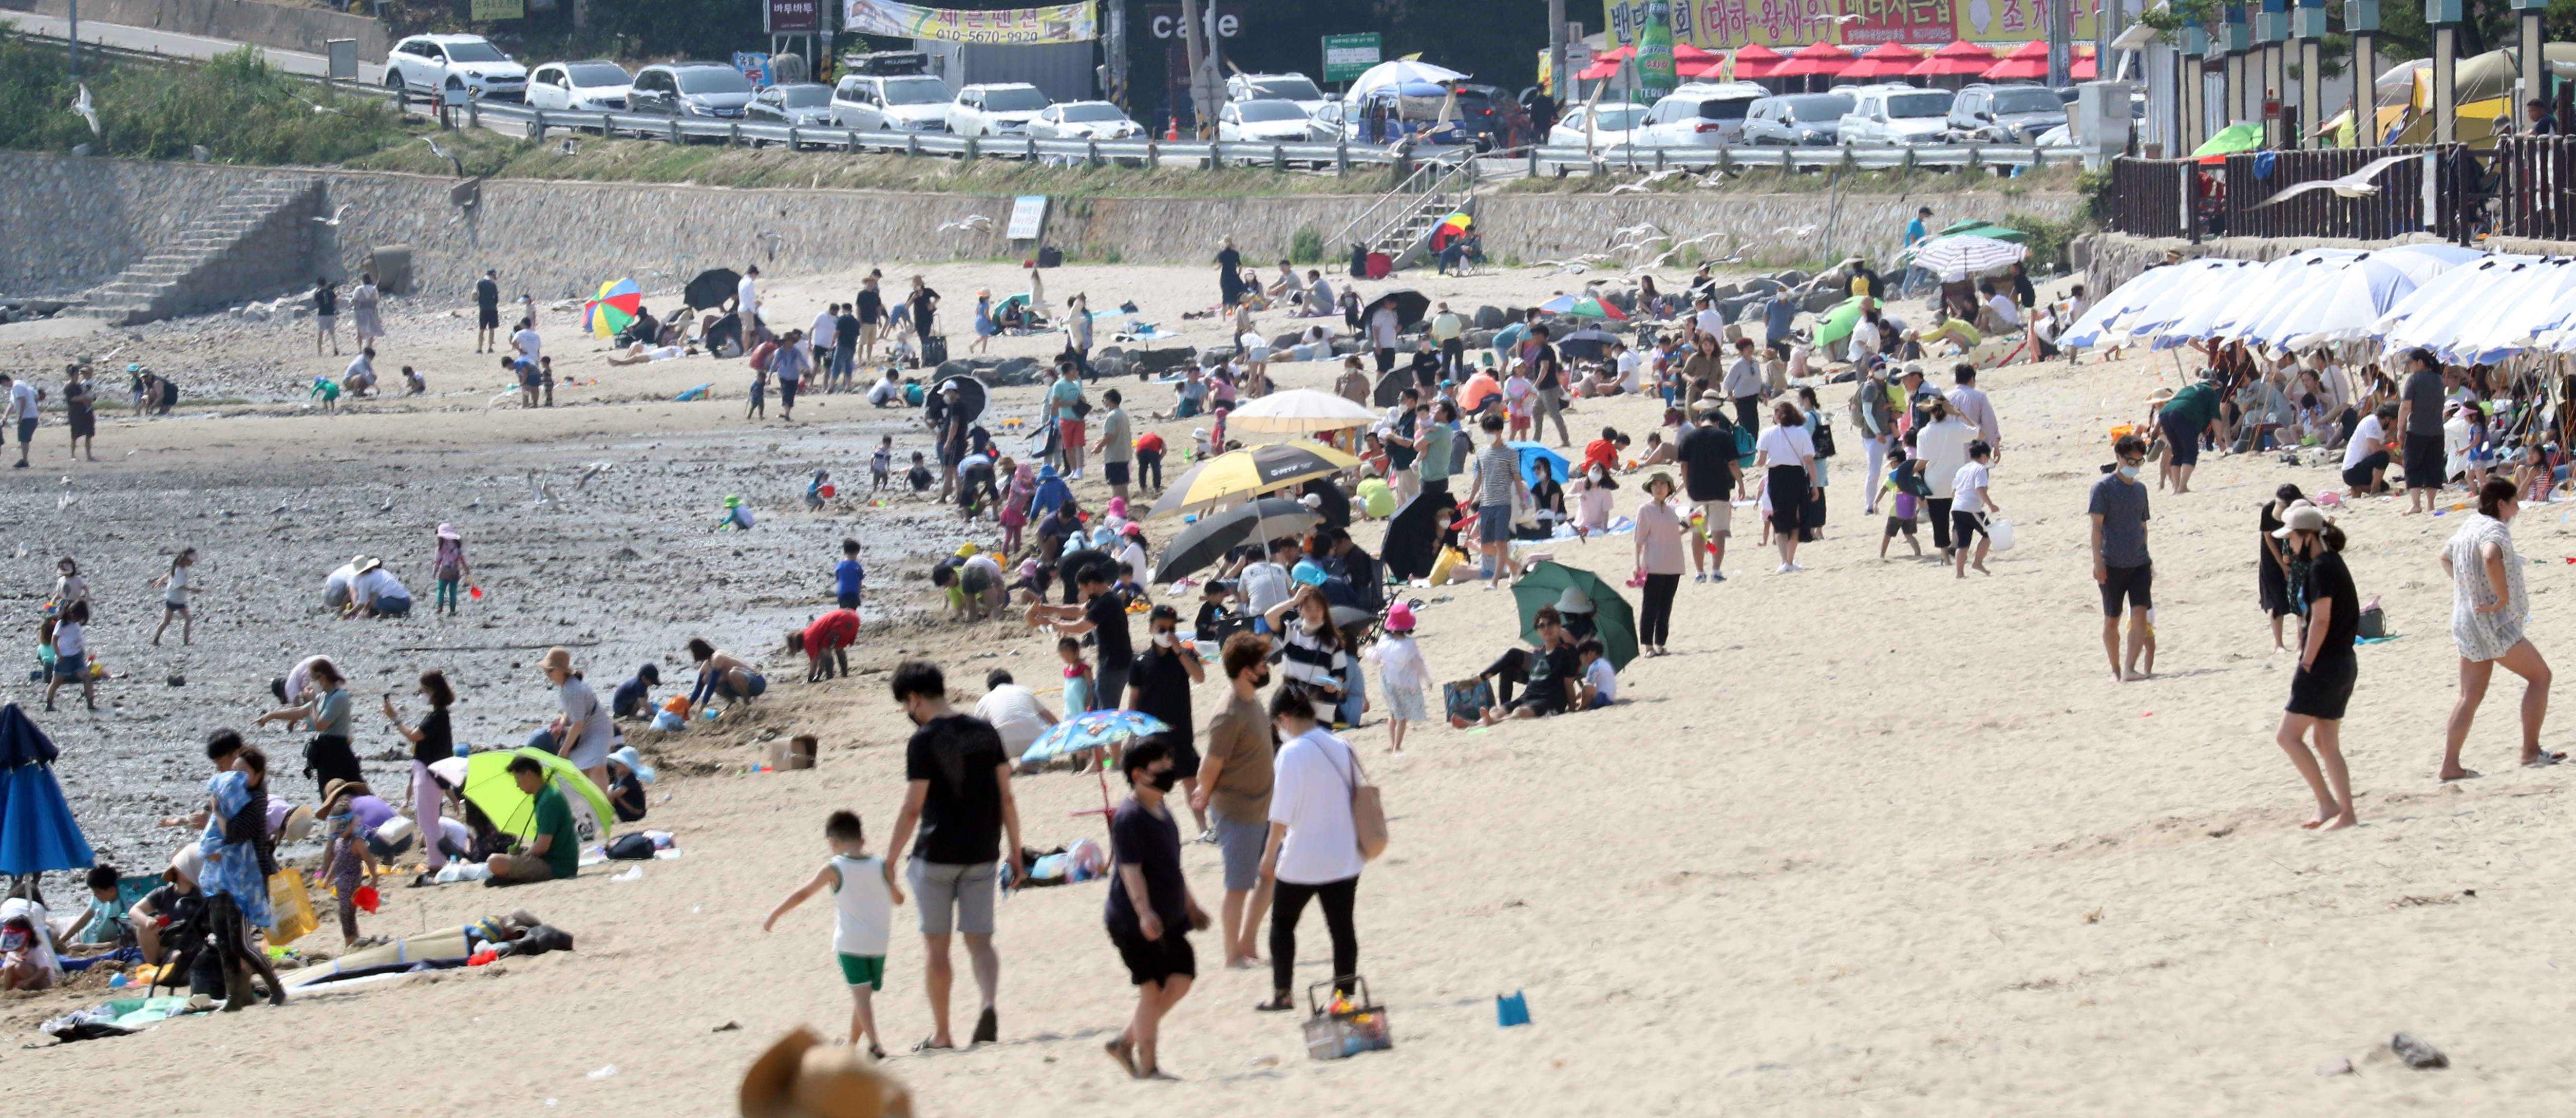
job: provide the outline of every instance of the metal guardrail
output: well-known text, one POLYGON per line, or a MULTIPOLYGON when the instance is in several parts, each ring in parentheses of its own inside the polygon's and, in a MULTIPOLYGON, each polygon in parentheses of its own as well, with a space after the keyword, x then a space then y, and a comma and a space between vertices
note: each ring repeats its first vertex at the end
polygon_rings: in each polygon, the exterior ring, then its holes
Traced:
MULTIPOLYGON (((1477 156, 1467 146, 1330 143, 1222 142, 1148 139, 1097 141, 996 137, 801 126, 686 116, 535 109, 521 104, 475 100, 461 107, 476 125, 486 118, 524 123, 533 139, 551 127, 679 142, 771 143, 849 151, 1096 164, 1113 161, 1149 166, 1328 167, 1341 170, 1353 165, 1460 163, 1477 156)), ((1534 147, 1525 150, 1532 169, 1641 173, 1655 170, 1782 167, 1805 172, 1849 165, 1862 169, 2023 167, 2076 158, 2072 150, 2057 158, 2030 146, 1935 145, 1903 148, 1710 147, 1534 147)))

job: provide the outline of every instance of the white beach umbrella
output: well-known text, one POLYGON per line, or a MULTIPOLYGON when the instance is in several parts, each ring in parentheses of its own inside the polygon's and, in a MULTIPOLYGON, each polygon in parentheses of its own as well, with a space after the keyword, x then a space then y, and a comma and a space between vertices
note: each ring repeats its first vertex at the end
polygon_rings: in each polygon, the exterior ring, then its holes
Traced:
POLYGON ((2378 250, 2371 254, 2373 258, 2397 267, 2405 272, 2419 288, 2437 275, 2457 267, 2483 262, 2489 255, 2484 251, 2448 244, 2416 244, 2378 250))
POLYGON ((2489 302, 2490 313, 2462 320, 2445 355, 2470 364, 2497 362, 2535 344, 2537 335, 2563 327, 2567 318, 2566 305, 2576 270, 2566 262, 2553 260, 2509 274, 2489 302))
POLYGON ((2161 293, 2158 298, 2123 318, 2121 328, 2134 340, 2150 340, 2160 337, 2166 329, 2190 313, 2204 300, 2233 287, 2256 269, 2251 262, 2228 259, 2194 261, 2195 270, 2161 293))
POLYGON ((2372 256, 2352 260, 2303 298, 2276 311, 2255 333, 2268 344, 2293 349, 2304 349, 2334 342, 2367 339, 2384 312, 2417 287, 2415 281, 2400 267, 2372 256))
POLYGON ((1380 87, 1415 82, 1441 83, 1467 80, 1470 75, 1416 60, 1398 59, 1381 63, 1366 70, 1352 84, 1344 96, 1345 104, 1356 104, 1370 92, 1380 87))
POLYGON ((1293 389, 1275 392, 1245 404, 1229 413, 1227 422, 1231 429, 1255 433, 1293 435, 1366 426, 1381 418, 1377 411, 1336 394, 1309 389, 1293 389))
POLYGON ((2464 327, 2493 313, 2497 300, 2518 283, 2516 278, 2539 261, 2533 257, 2498 255, 2472 267, 2452 269, 2395 305, 2381 323, 2384 340, 2390 348, 2429 348, 2438 353, 2447 349, 2464 327))
POLYGON ((1944 276, 1962 273, 1974 274, 2006 266, 2026 258, 2027 248, 2022 245, 1986 237, 1962 234, 1940 239, 1918 251, 1912 262, 1917 266, 1944 276))
POLYGON ((2211 336, 2265 342, 2261 327, 2281 311, 2312 294, 2326 284, 2360 253, 2298 252, 2266 265, 2262 289, 2233 306, 2222 318, 2211 336))
POLYGON ((2098 298, 2060 337, 2060 344, 2081 347, 2099 344, 2105 336, 2126 332, 2126 321, 2194 273, 2208 270, 2205 261, 2192 262, 2151 268, 2098 298))
POLYGON ((2201 293, 2183 307, 2180 314, 2157 328, 2153 349, 2170 349, 2214 335, 2244 302, 2261 297, 2268 290, 2273 265, 2248 262, 2244 267, 2219 272, 2201 293))

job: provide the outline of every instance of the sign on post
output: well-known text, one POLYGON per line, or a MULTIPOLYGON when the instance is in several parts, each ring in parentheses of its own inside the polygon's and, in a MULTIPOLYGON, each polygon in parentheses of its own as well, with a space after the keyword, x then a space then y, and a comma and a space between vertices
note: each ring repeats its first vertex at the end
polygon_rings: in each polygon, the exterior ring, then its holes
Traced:
POLYGON ((1321 80, 1328 82, 1340 82, 1354 79, 1381 61, 1381 42, 1379 33, 1328 35, 1322 37, 1323 66, 1321 80))
POLYGON ((508 19, 525 19, 525 0, 470 0, 469 17, 472 22, 489 22, 508 19))
POLYGON ((1005 236, 1012 240, 1035 240, 1041 236, 1048 203, 1048 196, 1017 196, 1015 200, 1005 236))
POLYGON ((780 35, 812 34, 821 31, 822 0, 764 0, 765 34, 780 35))
POLYGON ((771 84, 770 55, 764 52, 734 52, 732 59, 733 65, 753 87, 765 89, 771 84))
POLYGON ((1097 7, 1091 0, 1029 9, 963 11, 922 7, 893 0, 842 0, 842 29, 862 34, 950 42, 1016 45, 1083 42, 1098 38, 1097 7))
MULTIPOLYGON (((1202 4, 1203 34, 1220 39, 1234 39, 1239 37, 1242 25, 1242 10, 1239 4, 1213 2, 1202 4)), ((1147 30, 1152 37, 1159 40, 1178 40, 1185 37, 1183 9, 1179 4, 1147 4, 1144 9, 1147 30)))

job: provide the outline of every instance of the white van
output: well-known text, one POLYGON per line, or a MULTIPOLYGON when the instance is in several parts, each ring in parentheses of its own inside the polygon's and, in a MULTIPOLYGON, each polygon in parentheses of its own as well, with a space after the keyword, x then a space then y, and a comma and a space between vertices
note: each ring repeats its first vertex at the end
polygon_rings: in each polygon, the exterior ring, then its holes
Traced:
POLYGON ((1634 133, 1632 144, 1644 147, 1673 146, 1724 147, 1740 142, 1746 117, 1753 103, 1772 94, 1763 87, 1751 82, 1715 83, 1690 82, 1655 103, 1634 133))

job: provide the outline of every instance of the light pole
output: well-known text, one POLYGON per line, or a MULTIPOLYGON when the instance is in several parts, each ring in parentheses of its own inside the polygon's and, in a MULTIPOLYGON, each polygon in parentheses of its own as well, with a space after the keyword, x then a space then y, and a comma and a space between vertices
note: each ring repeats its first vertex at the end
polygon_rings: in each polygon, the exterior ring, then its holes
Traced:
POLYGON ((2457 44, 2457 26, 2463 19, 2463 0, 2425 0, 2425 20, 2433 28, 2433 113, 2435 117, 2435 143, 2450 144, 2456 140, 2455 101, 2455 79, 2457 44))
POLYGON ((2543 52, 2543 20, 2548 0, 2508 0, 2517 15, 2522 93, 2508 108, 2509 119, 2516 122, 2516 132, 2523 131, 2529 127, 2523 103, 2530 100, 2549 100, 2549 72, 2543 52))
POLYGON ((2345 26, 2353 41, 2353 57, 2352 70, 2354 77, 2357 146, 2377 146, 2378 140, 2376 93, 2377 61, 2376 40, 2380 25, 2380 0, 2345 0, 2345 26))
MULTIPOLYGON (((2301 104, 2300 121, 2303 133, 2315 133, 2325 116, 2321 81, 2322 41, 2326 31, 2326 13, 2323 0, 2299 0, 2291 15, 2291 33, 2296 45, 2300 75, 2301 104)), ((2294 137, 2301 148, 2318 146, 2316 141, 2294 137)))

